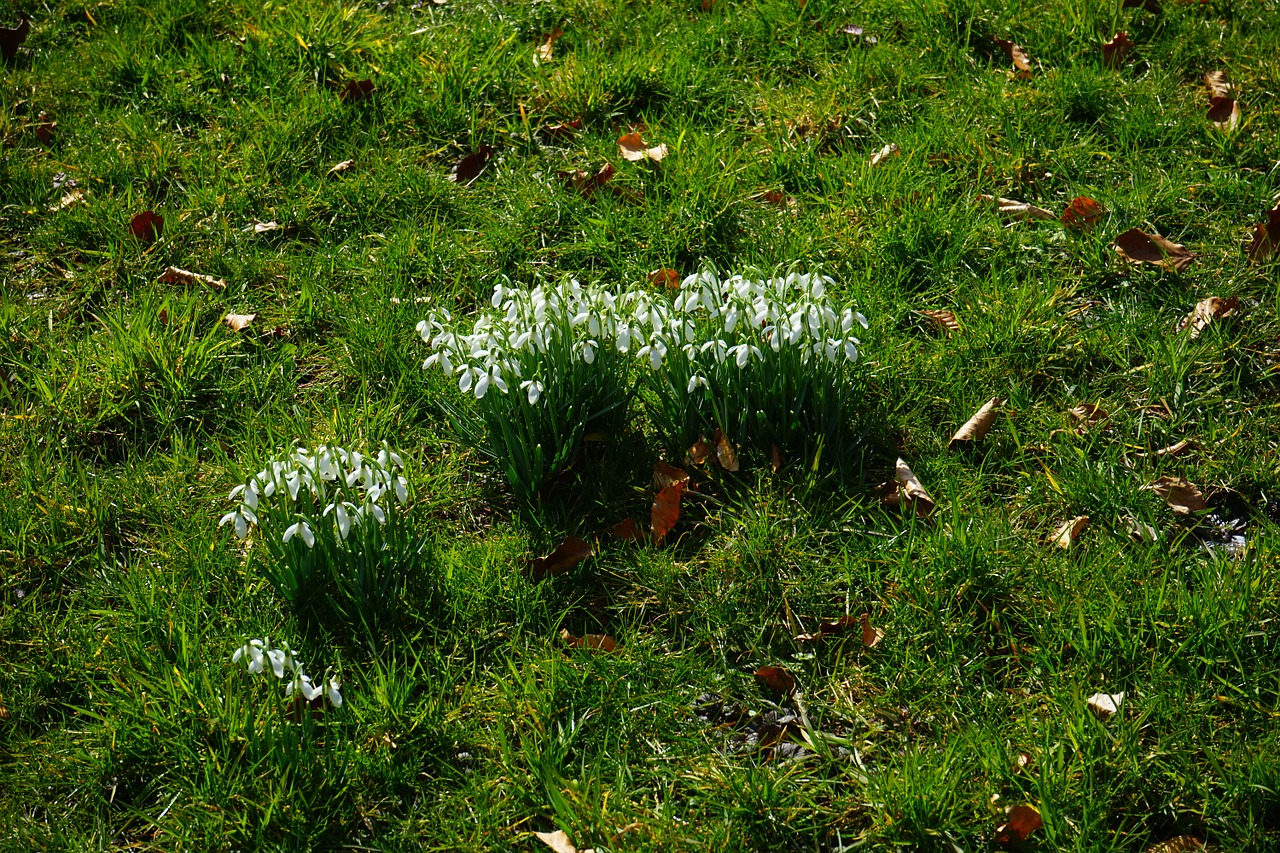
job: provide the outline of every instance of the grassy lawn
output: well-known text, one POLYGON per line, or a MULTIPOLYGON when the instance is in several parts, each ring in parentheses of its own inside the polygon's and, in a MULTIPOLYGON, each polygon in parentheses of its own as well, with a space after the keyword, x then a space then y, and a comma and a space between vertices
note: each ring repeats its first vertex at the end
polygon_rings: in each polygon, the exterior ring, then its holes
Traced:
POLYGON ((551 850, 533 833, 563 830, 579 850, 871 850, 1272 851, 1280 849, 1280 292, 1275 262, 1241 249, 1280 197, 1280 7, 1275 0, 1135 5, 1068 0, 551 2, 250 2, 246 0, 15 0, 0 12, 0 27, 32 19, 0 78, 0 850, 551 850), (473 403, 437 370, 414 326, 436 305, 468 319, 504 275, 520 288, 565 277, 663 292, 651 271, 778 269, 795 263, 830 274, 836 299, 868 316, 843 436, 779 455, 742 445, 740 471, 684 463, 687 444, 657 429, 642 394, 619 427, 586 443, 573 466, 524 504, 493 463, 460 439, 448 414, 473 403), (283 449, 327 443, 376 451, 385 442, 405 457, 407 528, 428 547, 377 630, 291 605, 264 574, 265 546, 219 525, 231 490, 283 449), (303 710, 230 657, 248 639, 288 641, 313 673, 341 672, 343 707, 303 710), (688 468, 696 485, 664 543, 621 542, 610 533, 620 518, 647 519, 658 460, 688 468), (1129 228, 1163 236, 1196 256, 1186 264, 1128 263, 1112 245, 1129 228), (881 500, 900 457, 937 502, 931 515, 881 500), (537 582, 527 566, 570 535, 587 540, 595 556, 537 582), (1079 196, 1103 208, 1089 223, 1009 216, 980 194, 1029 203, 1058 216, 1079 196), (1210 508, 1179 514, 1148 484, 1185 476, 1210 508), (988 400, 1001 398, 986 438, 949 447, 950 436, 988 400), (1205 72, 1226 71, 1240 112, 1210 115, 1205 72), (1178 324, 1210 295, 1235 302, 1196 334, 1178 324), (617 139, 636 129, 662 161, 624 159, 617 139), (616 650, 570 647, 560 632, 613 637, 616 650), (1016 805, 1035 808, 1044 824, 1018 837, 1016 805), (1089 707, 1091 695, 1124 693, 1112 716, 1089 707), (1134 47, 1105 61, 1102 46, 1123 30, 1134 47), (1066 549, 1054 537, 1077 516, 1089 522, 1066 549), (149 209, 164 225, 131 233, 131 217, 149 209), (1021 45, 1029 71, 1016 71, 1000 38, 1021 45), (799 640, 848 615, 855 628, 799 640), (952 311, 954 334, 920 312, 952 311))

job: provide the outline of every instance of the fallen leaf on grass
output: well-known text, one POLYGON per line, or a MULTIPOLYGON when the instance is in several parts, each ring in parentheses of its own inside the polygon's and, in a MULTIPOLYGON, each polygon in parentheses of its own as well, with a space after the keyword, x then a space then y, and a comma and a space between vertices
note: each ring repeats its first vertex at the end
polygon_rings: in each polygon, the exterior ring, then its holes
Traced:
POLYGON ((486 144, 480 146, 473 152, 461 158, 456 164, 450 176, 450 180, 464 185, 468 185, 475 181, 484 170, 494 151, 492 146, 486 144))
POLYGON ((1109 418, 1109 413, 1096 404, 1086 404, 1074 407, 1067 411, 1071 415, 1084 426, 1092 426, 1109 418))
POLYGON ((553 832, 534 832, 534 835, 556 853, 594 853, 591 848, 580 851, 571 843, 566 833, 560 829, 553 832))
POLYGON ((895 467, 895 483, 888 484, 888 489, 882 494, 882 503, 914 510, 923 518, 927 518, 936 506, 934 501, 904 460, 898 458, 895 467))
POLYGON ((16 55, 18 49, 28 36, 30 29, 30 23, 24 15, 15 28, 0 28, 0 54, 5 62, 11 61, 16 55))
POLYGON ((1238 298, 1233 296, 1225 300, 1215 296, 1211 296, 1199 301, 1192 312, 1179 322, 1178 331, 1190 328, 1190 338, 1196 338, 1215 320, 1236 315, 1239 305, 1238 298))
POLYGON ((997 408, 1004 402, 998 397, 993 397, 987 402, 967 421, 961 426, 951 438, 948 445, 949 450, 955 449, 957 445, 979 441, 987 435, 997 415, 997 408))
POLYGON ((574 636, 567 629, 561 628, 560 637, 569 647, 603 651, 608 653, 616 650, 618 644, 612 637, 602 634, 587 634, 581 637, 574 636))
POLYGON ((717 429, 713 437, 717 461, 721 467, 730 472, 737 472, 741 469, 736 450, 721 430, 717 429))
POLYGON ((1067 521, 1054 533, 1053 542, 1057 547, 1065 550, 1069 548, 1083 531, 1087 528, 1090 519, 1086 514, 1067 521))
POLYGON ((530 565, 532 580, 537 581, 562 574, 593 555, 593 551, 590 545, 582 539, 567 535, 550 555, 533 560, 530 565))
POLYGON ((896 143, 889 143, 881 149, 873 154, 870 159, 870 167, 877 167, 890 157, 898 156, 902 153, 899 147, 896 143))
POLYGON ((795 677, 785 669, 777 666, 765 666, 758 669, 754 674, 756 681, 766 688, 776 693, 788 696, 794 694, 796 687, 795 677))
POLYGON ((1207 119, 1218 129, 1229 132, 1235 130, 1239 123, 1241 115, 1239 103, 1235 99, 1228 97, 1212 97, 1207 112, 1207 119))
POLYGON ((1074 198, 1064 211, 1060 219, 1065 228, 1072 228, 1086 232, 1091 231, 1106 213, 1106 209, 1096 201, 1090 198, 1081 196, 1074 198))
POLYGON ((650 284, 670 290, 678 290, 681 282, 681 275, 675 270, 667 268, 660 268, 649 273, 647 279, 650 284))
POLYGON ((1159 266, 1171 271, 1182 272, 1197 256, 1182 245, 1174 243, 1161 236, 1146 233, 1137 228, 1132 228, 1119 235, 1114 241, 1114 249, 1124 259, 1134 264, 1147 263, 1159 266))
POLYGON ((927 309, 917 312, 931 320, 950 337, 954 334, 960 332, 961 328, 954 313, 948 310, 937 310, 927 309))
POLYGON ((847 631, 860 624, 859 618, 852 615, 847 615, 837 620, 820 623, 816 632, 797 635, 795 640, 808 642, 824 640, 844 635, 847 631))
POLYGON ((1164 476, 1142 487, 1142 489, 1153 491, 1177 514, 1187 515, 1210 509, 1208 504, 1197 487, 1187 479, 1180 477, 1164 476))
POLYGON ((686 457, 689 462, 700 465, 707 461, 713 452, 712 446, 706 441, 705 437, 700 437, 698 441, 690 448, 686 457))
POLYGON ((283 229, 275 220, 263 222, 256 220, 242 230, 246 233, 261 234, 283 229))
POLYGON ((1180 440, 1174 444, 1155 451, 1153 455, 1160 456, 1168 456, 1175 457, 1180 455, 1188 449, 1193 448, 1194 445, 1189 440, 1180 440))
POLYGON ((981 194, 977 197, 984 202, 994 203, 999 213, 1011 219, 1018 220, 1030 220, 1034 219, 1051 220, 1058 220, 1057 216, 1047 210, 1025 202, 985 194, 981 194))
POLYGON ((571 139, 576 135, 576 131, 580 129, 582 124, 582 119, 578 118, 570 121, 563 121, 556 124, 543 127, 541 132, 554 141, 561 141, 571 139))
POLYGON ((646 147, 640 133, 635 131, 620 136, 617 141, 620 154, 626 160, 636 162, 647 160, 660 161, 668 155, 668 147, 664 143, 654 147, 646 147))
POLYGON ((611 164, 606 162, 594 175, 583 170, 563 171, 558 173, 560 178, 569 186, 584 196, 589 198, 598 190, 606 187, 617 196, 635 200, 640 198, 638 193, 613 186, 609 182, 615 173, 615 169, 611 164))
POLYGON ((193 272, 172 266, 168 266, 158 279, 158 283, 162 283, 189 286, 197 283, 206 285, 216 289, 225 289, 226 281, 211 276, 193 272))
POLYGON ((655 544, 661 544, 667 535, 675 525, 679 518, 681 509, 681 499, 684 492, 684 485, 672 485, 660 490, 653 501, 651 508, 651 537, 655 544))
POLYGON ((1025 842, 1030 835, 1043 826, 1043 820, 1040 814, 1034 807, 1027 805, 1017 805, 1006 808, 1006 822, 997 828, 994 840, 998 844, 1006 846, 1025 842))
POLYGON ((1202 851, 1206 849, 1205 842, 1193 836, 1179 836, 1147 847, 1146 853, 1193 853, 1193 851, 1202 851))
POLYGON ((1139 544, 1154 543, 1159 537, 1158 531, 1152 526, 1129 516, 1126 520, 1126 527, 1127 533, 1130 539, 1139 544))
POLYGON ((565 33, 558 28, 554 28, 550 33, 547 33, 539 37, 539 43, 536 47, 534 53, 535 64, 552 61, 553 55, 553 46, 556 40, 565 33))
POLYGON ((0 705, 0 721, 9 720, 11 715, 8 709, 4 705, 0 705))
POLYGON ((53 141, 53 131, 57 126, 57 122, 47 120, 45 113, 41 112, 38 117, 37 121, 33 126, 33 131, 40 144, 47 147, 52 145, 53 141))
POLYGON ((1096 693, 1088 698, 1087 703, 1088 709, 1105 722, 1117 713, 1124 700, 1125 692, 1121 691, 1115 694, 1096 693))
POLYGON ((663 461, 658 461, 653 468, 653 480, 655 489, 659 491, 670 486, 678 485, 682 488, 687 488, 691 476, 683 470, 663 461))
POLYGON ((1017 72, 1016 79, 1028 79, 1033 74, 1029 56, 1023 47, 1010 41, 996 37, 992 42, 1007 55, 1017 72))
POLYGON ((777 474, 783 466, 781 451, 777 444, 771 444, 771 474, 777 474))
POLYGON ((1252 264, 1262 264, 1275 256, 1280 249, 1280 204, 1267 212, 1267 221, 1254 226, 1252 239, 1245 242, 1243 246, 1252 264))
POLYGON ((1233 88, 1226 71, 1214 70, 1205 73, 1203 78, 1211 99, 1218 98, 1228 98, 1232 96, 1233 88))
POLYGON ((337 175, 345 172, 353 166, 355 161, 353 159, 349 159, 340 162, 331 167, 325 175, 337 175))
POLYGON ((868 648, 872 648, 878 644, 886 635, 882 629, 872 626, 868 614, 864 614, 861 618, 861 640, 863 645, 868 648))
POLYGON ((1010 770, 1015 774, 1019 773, 1030 768, 1033 762, 1032 756, 1026 752, 1020 752, 1016 758, 1010 770))
POLYGON ((649 536, 646 532, 642 531, 633 519, 629 517, 619 522, 613 527, 611 532, 613 537, 622 541, 649 541, 649 536))
POLYGON ((769 206, 785 208, 793 208, 797 205, 795 199, 778 190, 767 190, 760 194, 758 197, 761 202, 769 206))
POLYGON ((164 220, 162 216, 150 210, 145 210, 133 216, 129 224, 130 231, 135 238, 141 242, 147 244, 151 243, 158 239, 163 234, 164 220))
POLYGON ((1135 45, 1127 36, 1127 32, 1122 31, 1115 34, 1111 41, 1104 44, 1101 48, 1104 66, 1109 69, 1115 69, 1119 67, 1135 45))
POLYGON ((60 200, 49 207, 50 212, 57 212, 67 208, 77 203, 83 202, 85 197, 85 191, 77 187, 64 195, 60 200))
POLYGON ((242 314, 228 313, 224 319, 224 321, 229 328, 234 331, 241 331, 248 327, 252 321, 257 317, 256 313, 252 314, 242 314))
POLYGON ((339 100, 344 103, 356 103, 366 99, 376 91, 376 87, 371 79, 347 81, 338 94, 339 100))

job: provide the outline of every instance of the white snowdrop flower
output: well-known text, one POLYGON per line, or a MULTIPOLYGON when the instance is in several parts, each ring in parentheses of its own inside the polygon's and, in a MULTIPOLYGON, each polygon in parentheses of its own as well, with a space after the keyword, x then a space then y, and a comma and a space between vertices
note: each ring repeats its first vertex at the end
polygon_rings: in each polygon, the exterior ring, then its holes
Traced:
POLYGON ((735 361, 738 368, 741 369, 745 368, 749 361, 750 355, 750 350, 749 346, 745 344, 741 344, 734 348, 735 352, 735 361))
POLYGON ((282 536, 282 541, 287 543, 296 535, 300 535, 308 548, 313 548, 315 543, 314 533, 306 522, 300 520, 289 526, 284 532, 282 536))
POLYGON ((690 379, 687 388, 687 393, 691 394, 699 387, 708 387, 708 383, 706 378, 700 375, 694 374, 690 379))
POLYGON ((279 648, 267 648, 265 652, 267 659, 270 664, 272 672, 277 679, 283 679, 287 663, 292 663, 291 657, 285 649, 279 648))
POLYGON ((395 493, 398 503, 402 505, 408 502, 407 480, 402 476, 396 476, 394 486, 395 493))
POLYGON ((494 365, 490 373, 493 385, 498 388, 505 395, 508 391, 508 386, 501 374, 501 370, 498 365, 494 365))
POLYGON ((594 340, 589 340, 583 343, 583 360, 588 364, 593 364, 595 360, 595 348, 597 344, 594 340))
POLYGON ((477 375, 474 388, 474 392, 476 399, 482 399, 487 392, 491 381, 491 375, 487 372, 477 371, 477 375))
POLYGON ((325 687, 325 691, 327 700, 332 707, 336 709, 341 708, 344 700, 340 692, 341 681, 335 676, 327 679, 325 687))
POLYGON ((500 282, 495 284, 490 302, 493 307, 497 308, 502 304, 504 297, 504 289, 502 283, 500 282))
POLYGON ((618 351, 624 354, 628 352, 631 342, 631 331, 629 326, 624 323, 620 323, 616 334, 615 341, 618 351))
POLYGON ((865 329, 869 329, 869 322, 867 318, 860 312, 855 311, 854 316, 858 323, 865 329))
POLYGON ((726 313, 724 319, 724 332, 731 335, 737 325, 740 316, 738 308, 736 306, 729 309, 726 313))
POLYGON ((384 509, 377 503, 368 503, 365 508, 366 512, 372 515, 379 524, 385 524, 387 520, 387 516, 384 509))
POLYGON ((598 315, 592 314, 588 321, 588 332, 594 337, 599 337, 601 330, 601 325, 598 315))
POLYGON ((296 691, 308 702, 313 701, 322 694, 322 688, 313 684, 309 676, 300 670, 297 670, 292 680, 286 684, 285 693, 286 697, 291 696, 296 691))
POLYGON ((542 394, 543 388, 542 384, 536 380, 526 380, 521 383, 521 389, 526 390, 528 402, 532 405, 537 403, 542 394))
POLYGON ((851 362, 857 360, 858 356, 857 342, 856 339, 850 338, 845 340, 844 345, 844 349, 846 360, 851 362))
POLYGON ((263 640, 253 639, 235 650, 232 657, 232 664, 237 663, 244 657, 248 657, 247 669, 250 674, 258 674, 264 671, 264 663, 263 640))
POLYGON ((472 373, 470 366, 463 364, 458 369, 460 374, 459 389, 463 394, 468 393, 471 389, 475 378, 472 373))
POLYGON ((327 516, 332 509, 338 525, 339 537, 344 540, 348 537, 352 524, 351 517, 346 510, 344 502, 338 501, 326 508, 323 514, 327 516))

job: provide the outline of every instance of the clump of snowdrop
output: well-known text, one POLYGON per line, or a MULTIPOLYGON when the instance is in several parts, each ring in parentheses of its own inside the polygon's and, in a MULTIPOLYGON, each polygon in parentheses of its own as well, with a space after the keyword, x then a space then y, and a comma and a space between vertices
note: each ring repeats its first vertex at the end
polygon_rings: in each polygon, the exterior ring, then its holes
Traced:
POLYGON ((829 293, 834 279, 817 273, 764 276, 733 275, 722 280, 714 270, 707 269, 686 278, 671 303, 639 294, 627 300, 632 332, 641 345, 635 350, 652 390, 652 414, 657 426, 669 437, 687 444, 717 428, 736 440, 795 449, 837 437, 846 418, 852 366, 859 356, 860 340, 852 333, 868 326, 866 318, 851 307, 838 305, 829 293))
POLYGON ((459 392, 471 399, 468 405, 449 407, 459 433, 485 455, 496 460, 521 499, 532 499, 546 479, 568 465, 588 431, 608 431, 623 423, 628 397, 626 356, 633 340, 630 325, 623 317, 618 292, 599 285, 582 286, 576 279, 522 289, 504 280, 495 286, 488 308, 465 325, 443 309, 433 310, 416 328, 430 350, 423 369, 438 369, 457 382, 459 392))
POLYGON ((340 447, 321 445, 312 450, 300 447, 279 455, 229 494, 238 505, 220 519, 220 526, 231 524, 240 539, 252 537, 265 547, 264 573, 275 588, 298 609, 307 610, 327 601, 333 612, 354 622, 373 623, 392 610, 406 580, 421 560, 427 543, 413 534, 406 513, 409 491, 402 457, 385 445, 375 454, 366 454, 340 447))
POLYGON ((288 644, 283 642, 273 646, 269 638, 265 637, 260 639, 252 639, 234 651, 232 658, 232 664, 245 660, 248 673, 252 675, 271 674, 277 679, 285 682, 284 694, 286 698, 297 695, 309 703, 323 697, 335 710, 343 705, 339 678, 327 672, 319 685, 315 684, 305 672, 303 663, 296 656, 288 644))

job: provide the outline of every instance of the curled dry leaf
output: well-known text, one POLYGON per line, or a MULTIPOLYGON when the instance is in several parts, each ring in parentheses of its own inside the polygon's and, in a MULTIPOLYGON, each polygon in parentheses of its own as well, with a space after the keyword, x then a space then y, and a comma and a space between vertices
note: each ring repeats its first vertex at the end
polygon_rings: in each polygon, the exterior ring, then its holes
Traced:
POLYGON ((1178 836, 1148 847, 1145 853, 1192 853, 1196 851, 1203 851, 1207 849, 1205 842, 1193 836, 1178 836))
POLYGON ((684 485, 672 485, 660 490, 657 494, 651 506, 651 539, 657 544, 661 544, 667 535, 675 525, 679 518, 681 509, 681 501, 684 490, 684 485))
POLYGON ((1171 271, 1182 272, 1197 256, 1182 245, 1174 243, 1161 236, 1147 233, 1133 227, 1119 235, 1114 241, 1114 249, 1124 259, 1134 264, 1147 263, 1159 266, 1171 271))
POLYGON ((76 187, 64 195, 60 200, 49 207, 50 212, 57 212, 84 201, 85 195, 85 190, 76 187))
POLYGON ((339 100, 344 103, 354 103, 362 101, 369 97, 376 91, 376 87, 371 79, 347 81, 338 94, 339 100))
POLYGON ((1135 45, 1127 36, 1127 32, 1117 32, 1114 37, 1101 48, 1104 66, 1109 69, 1116 69, 1121 65, 1135 45))
POLYGON ((627 541, 648 541, 649 537, 648 533, 642 531, 633 519, 629 517, 617 523, 612 529, 612 536, 618 540, 627 541))
POLYGON ((668 487, 678 485, 682 488, 688 488, 690 477, 688 473, 681 469, 663 461, 658 461, 653 468, 653 480, 655 489, 659 491, 668 487))
POLYGON ((958 321, 954 313, 948 310, 937 310, 927 309, 919 312, 922 315, 930 319, 949 337, 961 331, 958 321))
POLYGON ((1206 72, 1203 79, 1211 99, 1216 98, 1232 98, 1233 88, 1227 72, 1219 70, 1206 72))
POLYGON ((211 276, 193 272, 172 266, 168 266, 158 279, 159 283, 189 286, 196 284, 202 284, 220 290, 226 287, 226 281, 211 276))
POLYGON ((861 640, 863 645, 868 648, 872 648, 878 644, 886 635, 884 631, 880 628, 872 626, 868 614, 863 614, 861 618, 861 640))
POLYGON ((603 651, 607 653, 616 651, 618 644, 611 636, 603 634, 587 634, 581 637, 574 636, 566 629, 562 628, 560 632, 561 639, 571 648, 578 648, 603 651))
POLYGON ((1006 822, 997 828, 994 840, 998 844, 1005 846, 1020 844, 1026 841, 1031 834, 1043 826, 1043 821, 1039 812, 1033 807, 1029 805, 1017 805, 1006 808, 1006 822))
POLYGON ((545 578, 562 574, 593 555, 592 547, 583 540, 573 536, 566 536, 550 555, 532 560, 530 566, 532 579, 537 582, 545 578))
MULTIPOLYGON (((570 841, 566 833, 560 829, 553 832, 534 832, 534 835, 551 849, 555 853, 579 853, 576 848, 570 841)), ((592 853, 588 849, 581 852, 584 853, 592 853)))
POLYGON ((687 461, 691 463, 700 465, 706 462, 714 451, 712 447, 704 437, 700 437, 698 441, 690 448, 686 457, 687 461))
POLYGON ((1064 211, 1060 219, 1064 227, 1089 232, 1094 228, 1107 211, 1101 204, 1090 198, 1081 196, 1073 199, 1064 211))
POLYGON ((541 132, 550 139, 554 141, 560 141, 572 139, 581 127, 583 119, 579 118, 569 121, 563 121, 553 125, 549 125, 542 128, 541 132))
POLYGON ((660 268, 649 273, 647 277, 649 284, 669 290, 678 290, 681 282, 681 275, 675 270, 667 268, 660 268))
POLYGON ((568 171, 559 173, 560 178, 570 187, 586 197, 590 197, 598 190, 606 186, 616 172, 612 164, 606 162, 594 175, 583 170, 568 171))
POLYGON ((1147 544, 1155 542, 1159 537, 1158 531, 1153 526, 1140 521, 1130 516, 1125 519, 1126 523, 1126 530, 1130 539, 1139 544, 1147 544))
POLYGON ((1155 451, 1154 455, 1175 457, 1181 455, 1189 449, 1193 449, 1194 445, 1189 440, 1181 440, 1173 444, 1155 451))
POLYGON ((52 145, 53 141, 53 133, 57 126, 57 122, 46 120, 45 113, 41 112, 36 123, 32 127, 34 133, 40 144, 47 147, 52 145))
POLYGON ((714 433, 713 440, 717 461, 721 467, 730 472, 737 472, 741 469, 736 451, 732 444, 719 428, 714 433))
POLYGON ((494 151, 492 146, 486 144, 479 146, 476 150, 460 159, 456 164, 450 176, 451 180, 459 184, 468 185, 475 181, 484 170, 494 151))
POLYGON ((131 234, 142 243, 149 244, 160 238, 163 232, 164 220, 162 216, 151 210, 145 210, 135 215, 131 218, 129 226, 131 234))
POLYGON ((1017 774, 1030 768, 1033 762, 1032 756, 1026 752, 1019 752, 1011 768, 1013 773, 1017 774))
POLYGON ((1145 490, 1154 491, 1176 514, 1187 515, 1209 509, 1209 505, 1197 487, 1187 479, 1180 477, 1164 476, 1142 487, 1145 490))
POLYGON ((11 715, 8 709, 4 705, 0 705, 0 721, 9 720, 11 715))
POLYGON ((1074 407, 1067 411, 1071 415, 1084 426, 1092 426, 1109 418, 1109 413, 1096 404, 1086 404, 1074 407))
POLYGON ((668 155, 668 148, 664 143, 654 147, 646 147, 640 133, 634 131, 618 137, 617 142, 621 156, 628 161, 636 162, 646 160, 660 161, 668 155))
POLYGON ((1087 706, 1099 719, 1106 721, 1116 714, 1123 703, 1125 695, 1124 690, 1114 694, 1102 693, 1095 693, 1087 699, 1087 706))
POLYGON ((1267 221, 1254 226, 1252 238, 1246 241, 1243 246, 1252 264, 1263 264, 1275 256, 1280 250, 1280 204, 1267 212, 1267 221))
POLYGON ((281 230, 282 226, 274 220, 264 222, 256 220, 242 230, 246 233, 261 234, 281 230))
POLYGON ((988 203, 994 203, 998 212, 1005 217, 1015 220, 1030 220, 1034 219, 1051 220, 1058 220, 1057 216, 1047 210, 1025 202, 984 194, 980 194, 977 198, 988 203))
POLYGON ((326 174, 330 176, 342 174, 354 166, 354 159, 347 159, 336 164, 330 168, 326 174))
POLYGON ((1029 56, 1023 47, 1010 41, 998 37, 993 39, 994 44, 1005 53, 1012 63, 1016 72, 1015 77, 1019 79, 1027 79, 1031 77, 1032 69, 1029 56))
POLYGON ((902 458, 898 458, 895 467, 896 490, 890 495, 885 496, 884 502, 915 510, 922 518, 927 518, 936 506, 934 501, 902 458))
POLYGON ((558 38, 563 35, 563 31, 558 28, 554 28, 550 33, 546 33, 539 37, 539 44, 535 47, 534 58, 535 64, 552 61, 553 55, 553 45, 558 38))
POLYGON ((248 327, 252 321, 257 317, 256 313, 250 314, 240 314, 230 313, 223 319, 227 326, 234 331, 241 331, 248 327))
POLYGON ((1241 115, 1241 111, 1238 101, 1229 97, 1213 97, 1210 102, 1206 115, 1208 120, 1218 129, 1229 132, 1235 130, 1239 123, 1241 115))
POLYGON ((1233 316, 1237 313, 1239 306, 1238 298, 1233 296, 1225 300, 1215 296, 1211 296, 1199 301, 1192 312, 1179 323, 1178 330, 1190 329, 1190 338, 1196 338, 1215 320, 1233 316))
POLYGON ((951 438, 948 445, 949 450, 954 449, 959 445, 978 441, 984 438, 991 428, 998 413, 997 409, 1004 402, 998 397, 993 397, 987 402, 967 421, 961 426, 951 438))
POLYGON ((860 625, 860 619, 852 615, 847 615, 837 620, 820 623, 816 632, 812 633, 800 634, 794 638, 799 641, 818 641, 841 636, 854 627, 860 625))
POLYGON ((1089 516, 1081 515, 1064 523, 1054 534, 1053 542, 1059 549, 1068 549, 1089 524, 1089 516))
POLYGON ((784 668, 776 666, 765 666, 758 669, 754 674, 756 681, 764 687, 776 693, 786 696, 793 695, 796 689, 796 682, 794 676, 784 668))
POLYGON ((13 60, 18 50, 29 34, 30 26, 29 20, 25 17, 20 17, 18 24, 13 28, 6 28, 0 27, 0 56, 6 62, 13 60))
POLYGON ((898 156, 902 153, 899 147, 896 143, 889 143, 881 149, 873 154, 870 159, 870 167, 877 167, 890 157, 898 156))

